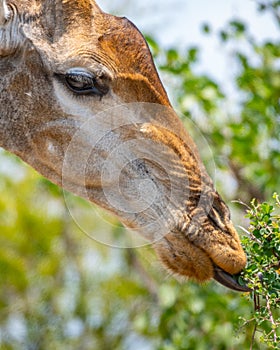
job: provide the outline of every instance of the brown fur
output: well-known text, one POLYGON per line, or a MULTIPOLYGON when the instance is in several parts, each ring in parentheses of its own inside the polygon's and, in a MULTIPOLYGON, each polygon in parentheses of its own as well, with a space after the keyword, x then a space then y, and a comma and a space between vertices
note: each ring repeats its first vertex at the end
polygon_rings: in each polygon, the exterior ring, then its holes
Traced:
MULTIPOLYGON (((195 145, 171 107, 166 93, 160 81, 147 45, 143 37, 134 25, 126 19, 112 16, 102 12, 93 0, 9 0, 10 19, 3 17, 3 0, 0 0, 0 145, 19 156, 51 181, 98 204, 118 216, 127 226, 135 228, 154 243, 155 250, 163 264, 174 273, 201 281, 213 278, 215 265, 231 274, 238 273, 245 265, 246 259, 237 234, 229 218, 229 210, 216 191, 200 159, 195 145), (57 80, 56 75, 63 76, 71 67, 82 67, 95 73, 101 83, 108 85, 108 92, 103 98, 76 96, 57 80), (134 160, 121 169, 120 183, 109 178, 104 182, 100 176, 111 151, 127 143, 126 156, 134 160), (157 190, 157 199, 149 207, 140 209, 141 203, 133 204, 136 190, 135 179, 149 180, 157 190), (103 123, 112 123, 112 132, 107 134, 96 143, 89 141, 97 137, 95 127, 85 116, 104 113, 103 123), (127 109, 118 109, 124 103, 132 103, 131 108, 139 117, 136 122, 124 113, 127 109), (125 198, 114 193, 116 186, 121 185, 125 192, 125 198), (112 205, 106 194, 115 194, 118 205, 112 205), (150 103, 158 105, 154 114, 150 103), (112 115, 105 111, 113 107, 112 115), (67 167, 69 148, 71 156, 67 167), (158 237, 158 230, 165 233, 158 237), (78 136, 77 140, 73 147, 73 140, 78 136), (87 122, 85 130, 80 129, 87 122), (83 158, 87 161, 85 168, 83 158)), ((121 160, 116 156, 111 158, 116 167, 121 160)))

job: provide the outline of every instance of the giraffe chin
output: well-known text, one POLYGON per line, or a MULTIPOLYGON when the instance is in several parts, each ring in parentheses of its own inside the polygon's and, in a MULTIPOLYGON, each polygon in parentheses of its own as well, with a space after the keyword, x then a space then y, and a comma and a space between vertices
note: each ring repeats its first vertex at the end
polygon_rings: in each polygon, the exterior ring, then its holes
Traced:
MULTIPOLYGON (((214 268, 214 277, 213 277, 217 282, 226 287, 235 291, 244 292, 251 292, 252 290, 248 287, 245 285, 240 285, 234 277, 234 276, 229 274, 220 268, 216 266, 214 268)), ((239 275, 234 275, 237 276, 239 275)))

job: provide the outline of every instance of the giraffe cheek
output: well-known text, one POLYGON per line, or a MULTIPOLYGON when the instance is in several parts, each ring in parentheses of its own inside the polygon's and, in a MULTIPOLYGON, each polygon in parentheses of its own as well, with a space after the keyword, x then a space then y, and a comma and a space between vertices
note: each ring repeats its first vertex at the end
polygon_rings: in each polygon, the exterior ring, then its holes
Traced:
POLYGON ((189 278, 198 282, 204 282, 214 277, 214 268, 211 259, 199 248, 190 243, 183 235, 179 234, 177 235, 170 233, 163 238, 163 239, 156 243, 155 248, 157 255, 167 270, 176 275, 189 278))

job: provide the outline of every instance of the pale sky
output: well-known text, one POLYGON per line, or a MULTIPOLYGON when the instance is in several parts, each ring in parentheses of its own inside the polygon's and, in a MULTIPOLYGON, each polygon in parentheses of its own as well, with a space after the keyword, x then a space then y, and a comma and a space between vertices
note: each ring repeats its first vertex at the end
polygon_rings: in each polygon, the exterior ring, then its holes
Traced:
POLYGON ((256 0, 159 0, 117 0, 113 1, 105 0, 96 0, 102 9, 108 12, 125 16, 132 20, 142 32, 153 32, 163 43, 168 44, 177 43, 188 44, 192 42, 196 42, 200 36, 199 25, 204 22, 210 22, 216 28, 220 28, 226 21, 234 16, 242 19, 249 23, 251 30, 259 37, 274 35, 276 28, 270 16, 260 15, 256 10, 256 0))
POLYGON ((201 64, 199 65, 199 69, 210 74, 222 84, 226 79, 230 80, 229 69, 233 71, 232 63, 230 59, 230 48, 220 44, 217 39, 217 35, 205 36, 201 31, 201 24, 206 22, 210 24, 215 32, 225 26, 229 19, 236 18, 241 19, 247 23, 254 36, 260 40, 269 37, 276 37, 277 33, 277 28, 271 16, 258 13, 255 0, 155 0, 117 0, 113 1, 105 0, 96 0, 104 11, 128 17, 142 32, 152 34, 163 45, 167 47, 174 46, 184 48, 193 45, 198 45, 202 50, 201 64))

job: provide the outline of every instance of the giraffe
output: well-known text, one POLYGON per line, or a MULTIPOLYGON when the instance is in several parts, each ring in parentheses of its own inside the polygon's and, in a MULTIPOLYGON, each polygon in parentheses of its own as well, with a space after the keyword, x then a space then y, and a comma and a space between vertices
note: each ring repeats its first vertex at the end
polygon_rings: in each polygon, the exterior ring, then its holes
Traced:
POLYGON ((0 0, 0 146, 19 157, 52 182, 100 206, 117 216, 124 225, 137 231, 153 244, 156 253, 163 266, 173 274, 202 282, 214 279, 228 288, 238 291, 248 291, 248 287, 239 285, 234 277, 246 266, 246 257, 241 245, 239 237, 231 221, 229 209, 218 193, 201 160, 196 146, 173 109, 159 77, 146 41, 137 28, 128 19, 104 13, 94 0, 0 0))

